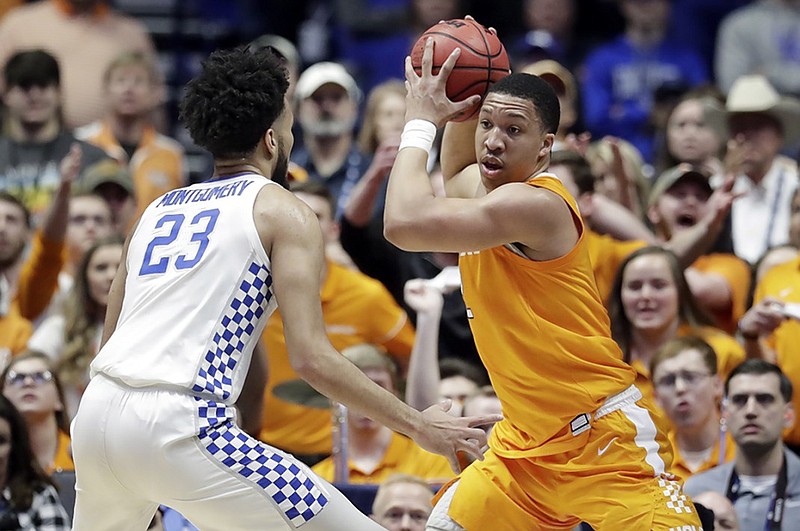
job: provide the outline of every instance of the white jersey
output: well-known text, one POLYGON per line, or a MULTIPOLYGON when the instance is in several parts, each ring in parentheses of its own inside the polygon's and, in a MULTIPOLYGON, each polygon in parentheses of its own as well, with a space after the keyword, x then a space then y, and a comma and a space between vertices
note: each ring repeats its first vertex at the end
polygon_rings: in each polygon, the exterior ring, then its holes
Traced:
POLYGON ((169 192, 150 204, 143 214, 129 244, 124 299, 116 330, 91 364, 91 375, 102 373, 133 387, 159 386, 176 387, 196 395, 227 404, 235 402, 241 390, 254 348, 269 316, 277 306, 273 293, 269 258, 264 250, 253 219, 254 200, 262 187, 273 182, 259 175, 247 173, 210 181, 169 192))

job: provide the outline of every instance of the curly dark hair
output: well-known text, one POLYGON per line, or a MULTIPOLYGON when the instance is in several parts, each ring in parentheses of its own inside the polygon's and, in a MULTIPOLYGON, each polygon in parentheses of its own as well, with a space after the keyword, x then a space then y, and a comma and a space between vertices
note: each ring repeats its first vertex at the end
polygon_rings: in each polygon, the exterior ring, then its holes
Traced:
POLYGON ((250 155, 260 140, 284 110, 285 94, 289 84, 287 72, 281 60, 269 49, 251 50, 246 47, 238 47, 233 49, 214 51, 203 63, 201 73, 187 84, 185 95, 180 106, 180 117, 196 144, 206 149, 216 158, 238 158, 250 155))

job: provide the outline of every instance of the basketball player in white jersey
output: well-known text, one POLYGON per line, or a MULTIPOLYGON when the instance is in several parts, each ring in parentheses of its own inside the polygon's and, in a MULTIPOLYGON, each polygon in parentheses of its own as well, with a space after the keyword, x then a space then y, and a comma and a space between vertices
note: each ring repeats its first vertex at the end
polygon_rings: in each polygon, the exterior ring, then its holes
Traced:
POLYGON ((181 115, 195 142, 209 150, 215 158, 215 176, 209 181, 167 193, 147 207, 126 245, 123 261, 111 290, 102 348, 91 366, 91 378, 71 430, 77 478, 74 531, 145 530, 160 503, 176 509, 202 530, 373 530, 382 528, 359 512, 341 494, 292 457, 251 438, 236 426, 234 404, 241 390, 254 347, 271 312, 280 303, 288 348, 295 370, 322 393, 414 439, 425 449, 446 455, 456 468, 458 450, 479 458, 487 437, 477 426, 499 420, 497 415, 466 419, 451 417, 439 405, 418 413, 375 384, 331 347, 325 334, 319 298, 323 255, 320 228, 312 211, 274 180, 285 181, 289 151, 293 145, 291 109, 285 99, 286 73, 278 59, 268 51, 252 52, 241 49, 214 53, 204 64, 202 73, 188 85, 181 115))

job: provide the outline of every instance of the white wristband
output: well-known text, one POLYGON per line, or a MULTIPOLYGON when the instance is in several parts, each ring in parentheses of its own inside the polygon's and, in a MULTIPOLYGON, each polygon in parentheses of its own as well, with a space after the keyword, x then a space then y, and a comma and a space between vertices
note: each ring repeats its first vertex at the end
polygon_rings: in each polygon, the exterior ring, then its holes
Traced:
POLYGON ((436 125, 429 121, 420 119, 413 119, 406 123, 403 130, 399 147, 400 150, 407 147, 413 147, 423 149, 426 153, 430 154, 437 131, 436 125))

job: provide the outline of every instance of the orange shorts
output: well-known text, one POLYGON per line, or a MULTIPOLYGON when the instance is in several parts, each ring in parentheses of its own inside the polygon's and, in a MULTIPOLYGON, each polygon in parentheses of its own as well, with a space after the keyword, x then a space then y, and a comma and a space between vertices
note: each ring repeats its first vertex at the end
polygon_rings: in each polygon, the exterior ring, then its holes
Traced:
POLYGON ((632 531, 669 530, 674 529, 701 531, 701 525, 691 501, 683 494, 680 480, 666 473, 672 462, 671 448, 663 430, 663 419, 652 414, 637 389, 632 399, 630 390, 617 396, 627 393, 629 398, 609 412, 601 409, 594 415, 587 443, 580 448, 536 457, 506 458, 489 451, 484 461, 474 463, 462 473, 451 496, 445 496, 447 516, 467 531, 570 530, 584 520, 597 531, 624 529, 632 531))

